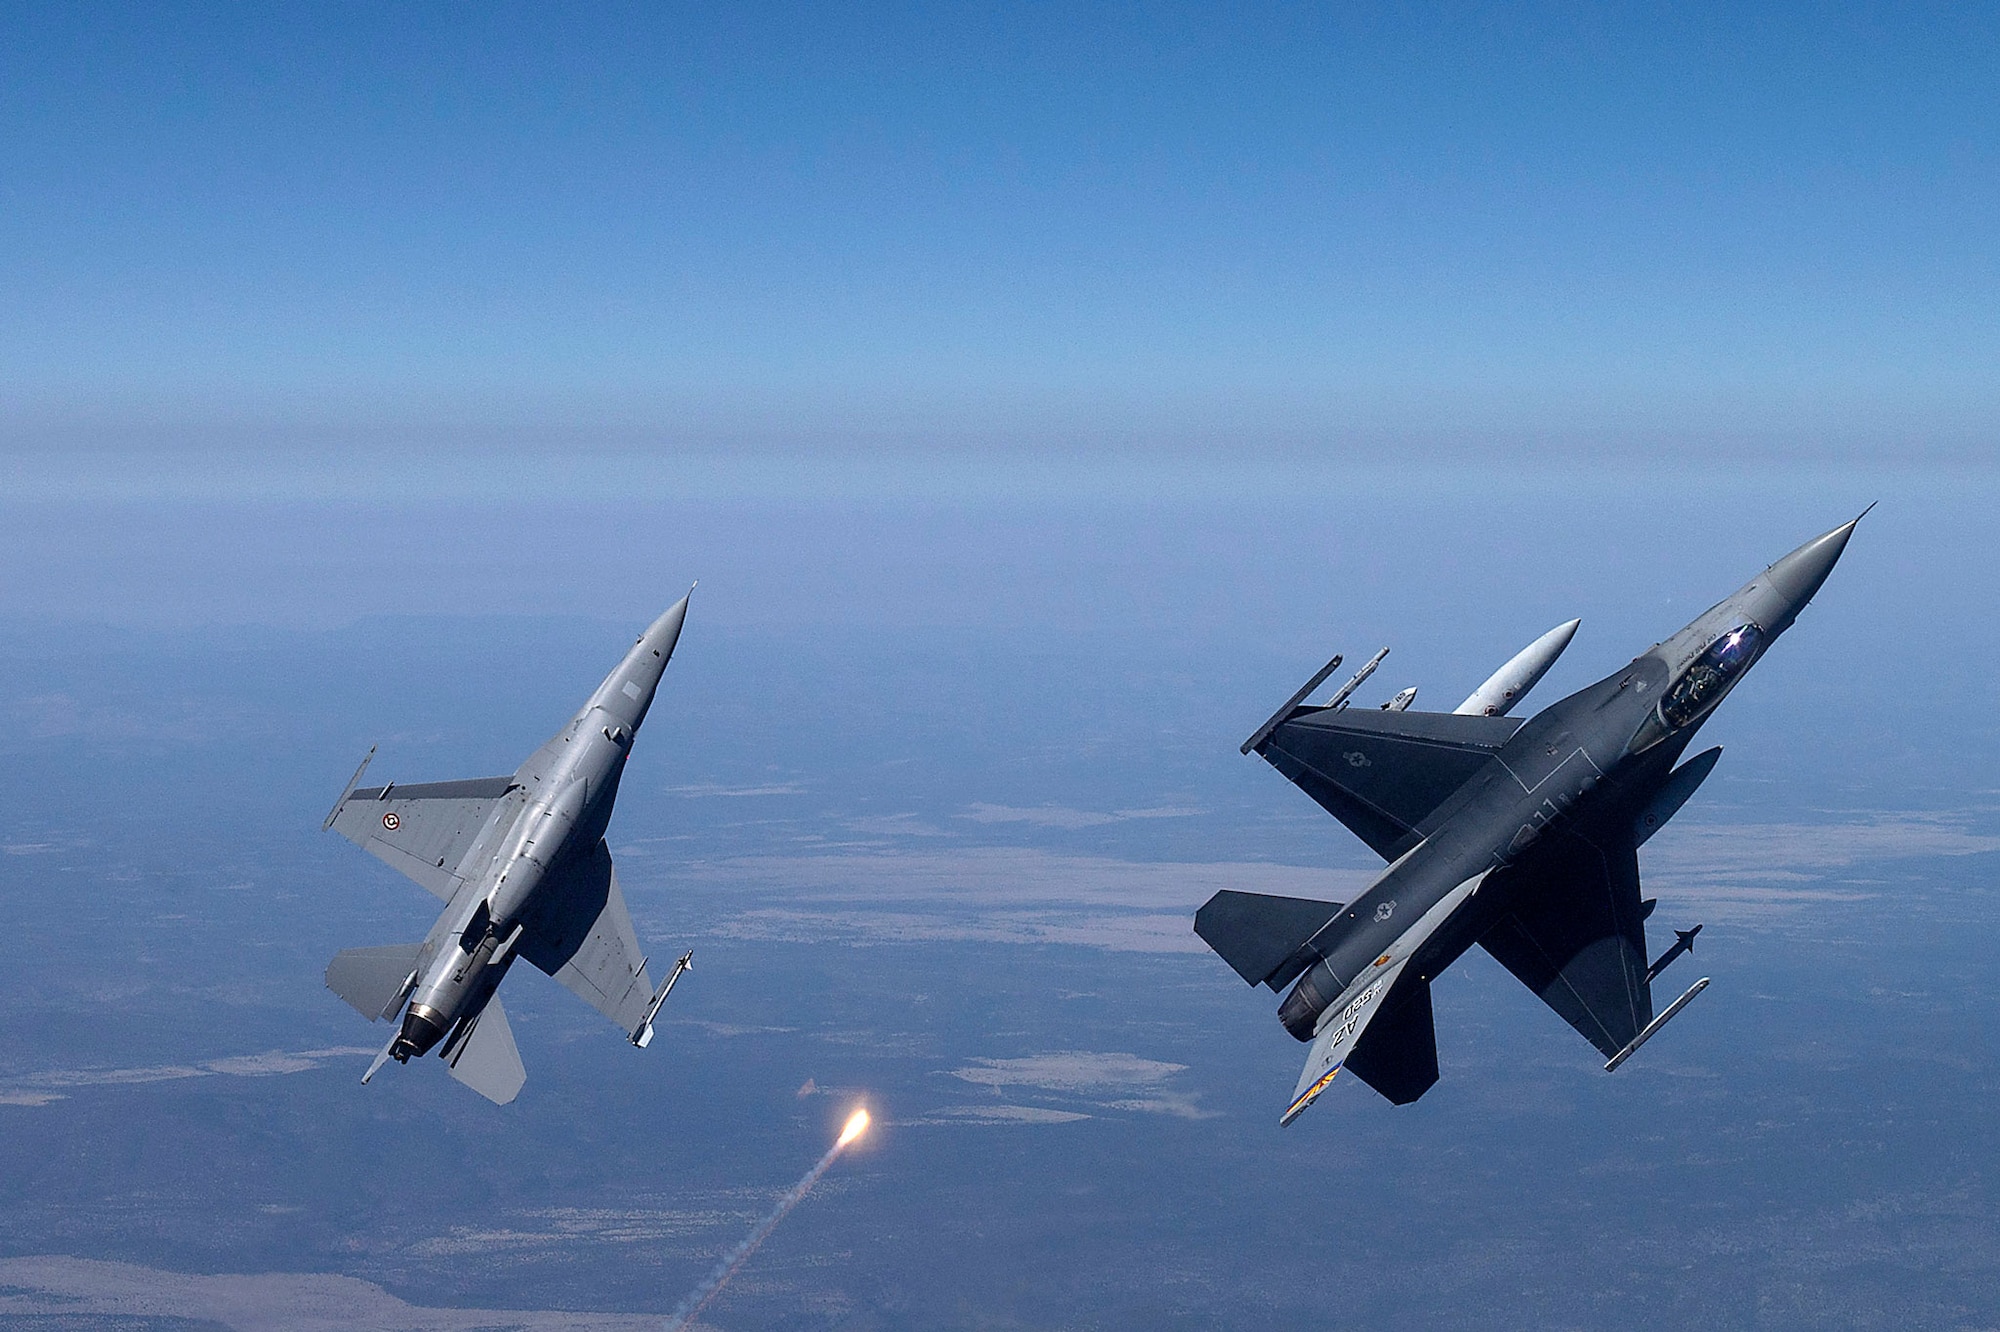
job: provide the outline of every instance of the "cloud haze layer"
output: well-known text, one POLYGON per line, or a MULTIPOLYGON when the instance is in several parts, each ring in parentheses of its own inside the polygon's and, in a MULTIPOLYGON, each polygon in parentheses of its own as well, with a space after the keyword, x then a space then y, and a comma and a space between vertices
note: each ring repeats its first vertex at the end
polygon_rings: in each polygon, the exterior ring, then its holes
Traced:
POLYGON ((276 1050, 257 1054, 228 1057, 191 1065, 164 1065, 129 1068, 86 1068, 38 1071, 10 1081, 0 1079, 0 1105, 41 1106, 63 1099, 77 1089, 224 1076, 233 1077, 264 1077, 309 1072, 331 1059, 373 1056, 377 1048, 365 1046, 343 1046, 290 1052, 276 1050))
POLYGON ((1391 9, 1270 4, 853 9, 622 3, 566 11, 499 2, 475 7, 29 6, 0 24, 0 752, 18 778, 0 812, 0 908, 17 938, 0 986, 0 1322, 455 1329, 639 1328, 713 1266, 864 1101, 878 1123, 714 1307, 716 1326, 833 1329, 1310 1327, 1339 1312, 1360 1327, 1962 1326, 2000 1322, 2000 1003, 1992 983, 2000 662, 2000 20, 1992 6, 1391 9), (1728 754, 1691 806, 1641 853, 1654 936, 1698 920, 1708 993, 1619 1072, 1477 948, 1434 984, 1442 1081, 1416 1106, 1393 1108, 1349 1078, 1294 1129, 1276 1125, 1302 1056, 1272 1008, 1191 934, 1190 912, 1222 887, 1341 901, 1380 869, 1368 851, 1238 744, 1321 661, 1394 648, 1356 707, 1411 685, 1445 708, 1549 624, 1584 619, 1536 704, 1607 674, 1802 540, 1882 501, 1792 635, 1703 731, 1728 754), (380 1036, 322 984, 335 950, 423 936, 436 904, 319 824, 362 752, 396 782, 505 773, 552 733, 645 623, 700 578, 686 635, 626 777, 610 839, 644 947, 700 953, 645 1052, 526 966, 506 996, 531 1081, 504 1111, 466 1094, 433 1058, 356 1077, 380 1036), (1369 1204, 1366 1226, 1302 1224, 1327 1199, 1369 1204))

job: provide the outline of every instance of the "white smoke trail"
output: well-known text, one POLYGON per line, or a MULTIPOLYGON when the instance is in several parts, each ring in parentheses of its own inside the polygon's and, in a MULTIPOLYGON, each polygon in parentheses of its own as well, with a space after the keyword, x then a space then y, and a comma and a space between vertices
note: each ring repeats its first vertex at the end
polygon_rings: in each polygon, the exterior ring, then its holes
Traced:
POLYGON ((705 1280, 685 1298, 669 1317, 669 1332, 684 1332, 757 1250, 781 1222, 806 1196, 845 1148, 865 1131, 869 1123, 869 1113, 863 1108, 851 1116, 837 1141, 794 1186, 783 1195, 773 1209, 744 1240, 723 1256, 705 1280))

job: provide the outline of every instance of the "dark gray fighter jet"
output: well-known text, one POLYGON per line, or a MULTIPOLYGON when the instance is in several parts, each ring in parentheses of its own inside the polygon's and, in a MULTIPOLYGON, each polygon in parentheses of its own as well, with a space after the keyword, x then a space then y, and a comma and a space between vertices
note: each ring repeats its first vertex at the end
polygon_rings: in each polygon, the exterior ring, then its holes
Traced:
POLYGON ((402 1018, 400 1027, 361 1080, 367 1083, 389 1058, 404 1063, 437 1047, 454 1077, 498 1104, 516 1097, 526 1077, 497 989, 514 959, 524 958, 603 1013, 642 1048, 651 1042, 653 1018, 693 955, 686 954, 658 989, 650 980, 604 839, 629 752, 680 635, 688 604, 686 596, 648 628, 570 722, 508 777, 359 789, 365 758, 325 823, 448 903, 424 942, 341 951, 327 968, 326 984, 370 1020, 402 1018))
POLYGON ((1703 978, 1656 1016, 1650 986, 1662 967, 1692 947, 1696 926, 1649 968, 1644 924, 1656 903, 1641 896, 1637 848, 1685 803, 1716 763, 1719 747, 1678 763, 1702 722, 1815 595, 1844 549, 1859 518, 1801 546, 1631 664, 1523 722, 1503 715, 1568 642, 1573 623, 1539 639, 1452 713, 1346 708, 1346 697, 1381 655, 1325 707, 1302 702, 1339 665, 1337 657, 1245 743, 1390 862, 1366 891, 1348 905, 1228 891, 1213 896, 1195 916, 1195 931, 1247 982, 1289 991, 1278 1012, 1285 1029, 1312 1049, 1282 1124, 1292 1122, 1345 1067, 1395 1104, 1414 1102, 1439 1078, 1429 982, 1476 942, 1606 1055, 1614 1070, 1708 983, 1703 978))

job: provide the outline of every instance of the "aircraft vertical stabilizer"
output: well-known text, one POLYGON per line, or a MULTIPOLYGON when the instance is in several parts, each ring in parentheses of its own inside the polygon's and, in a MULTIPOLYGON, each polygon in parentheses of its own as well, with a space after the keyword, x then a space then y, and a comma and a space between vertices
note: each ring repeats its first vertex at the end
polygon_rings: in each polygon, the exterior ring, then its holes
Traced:
POLYGON ((1291 1102, 1279 1124, 1288 1126, 1331 1084, 1373 1018, 1382 1011, 1384 999, 1408 963, 1407 957, 1377 972, 1360 978, 1334 1003, 1325 1010, 1291 1102))

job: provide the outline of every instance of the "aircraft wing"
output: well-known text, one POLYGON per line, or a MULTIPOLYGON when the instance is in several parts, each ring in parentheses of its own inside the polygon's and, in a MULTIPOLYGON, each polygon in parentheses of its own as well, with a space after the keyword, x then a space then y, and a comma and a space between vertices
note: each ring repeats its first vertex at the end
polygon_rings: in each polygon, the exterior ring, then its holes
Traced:
POLYGON ((518 951, 532 964, 561 983, 629 1034, 644 1021, 654 991, 615 873, 608 847, 601 840, 589 855, 580 858, 566 873, 562 882, 543 890, 525 927, 518 951))
POLYGON ((1607 1057, 1616 1056, 1653 1018, 1636 847, 1630 836, 1604 839, 1603 844, 1572 831, 1550 836, 1546 850, 1539 848, 1507 871, 1509 908, 1480 940, 1481 946, 1607 1057))
POLYGON ((1522 723, 1514 718, 1435 713, 1323 708, 1301 710, 1279 725, 1258 745, 1258 753, 1388 861, 1394 859, 1422 839, 1418 826, 1489 763, 1522 723))
POLYGON ((496 807, 514 786, 511 776, 469 780, 355 789, 344 796, 329 819, 327 825, 440 898, 449 901, 460 885, 463 860, 496 807))

